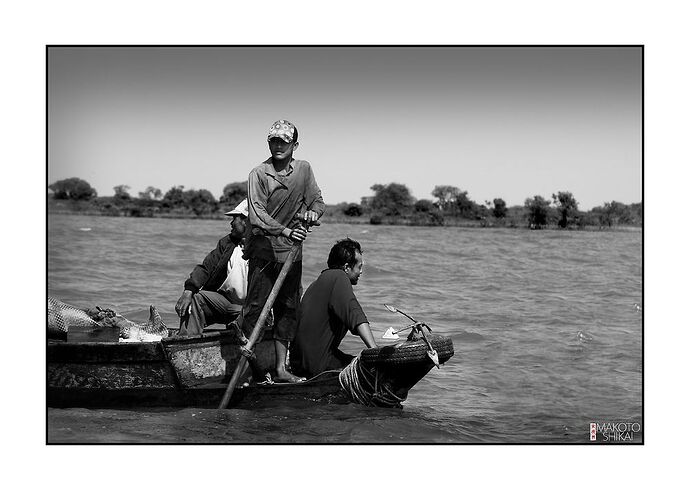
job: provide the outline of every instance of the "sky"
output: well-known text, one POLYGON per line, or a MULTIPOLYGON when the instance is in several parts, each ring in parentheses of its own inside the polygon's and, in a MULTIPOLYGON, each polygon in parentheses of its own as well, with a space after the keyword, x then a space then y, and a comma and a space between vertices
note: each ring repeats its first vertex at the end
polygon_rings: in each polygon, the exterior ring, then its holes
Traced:
POLYGON ((266 139, 269 127, 276 119, 288 119, 298 126, 300 145, 294 156, 310 162, 326 203, 357 202, 372 194, 372 184, 404 183, 416 199, 433 199, 431 193, 436 185, 454 185, 479 204, 501 197, 510 206, 523 204, 526 198, 540 195, 548 199, 560 190, 572 192, 582 211, 614 200, 628 204, 642 201, 642 49, 633 46, 623 47, 235 47, 51 47, 48 52, 48 184, 74 176, 88 181, 102 197, 114 195, 113 186, 127 185, 132 196, 152 185, 164 192, 177 184, 189 189, 207 189, 219 199, 226 184, 246 180, 249 171, 269 156, 266 139))

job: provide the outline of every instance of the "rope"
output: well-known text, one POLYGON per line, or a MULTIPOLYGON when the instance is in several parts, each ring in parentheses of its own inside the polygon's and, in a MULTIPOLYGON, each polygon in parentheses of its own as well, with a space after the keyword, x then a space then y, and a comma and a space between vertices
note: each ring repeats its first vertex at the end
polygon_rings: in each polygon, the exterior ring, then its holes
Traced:
POLYGON ((368 368, 361 363, 359 355, 347 366, 342 370, 339 376, 339 381, 341 386, 352 400, 360 404, 367 406, 392 407, 400 407, 405 398, 398 397, 394 392, 389 382, 379 380, 378 372, 375 367, 368 368))

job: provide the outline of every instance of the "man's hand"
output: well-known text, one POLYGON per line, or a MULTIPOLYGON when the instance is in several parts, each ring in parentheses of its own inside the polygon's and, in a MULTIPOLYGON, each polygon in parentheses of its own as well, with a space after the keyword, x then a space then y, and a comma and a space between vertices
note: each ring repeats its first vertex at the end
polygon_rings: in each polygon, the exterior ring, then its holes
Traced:
POLYGON ((178 300, 175 306, 175 310, 180 318, 188 314, 191 305, 193 293, 189 290, 185 290, 181 296, 178 300))
POLYGON ((301 242, 305 240, 307 236, 308 231, 302 225, 298 225, 298 226, 290 230, 288 237, 292 240, 296 242, 301 242))
POLYGON ((319 218, 318 213, 314 211, 310 210, 304 213, 304 221, 308 224, 306 225, 310 225, 317 222, 319 218))

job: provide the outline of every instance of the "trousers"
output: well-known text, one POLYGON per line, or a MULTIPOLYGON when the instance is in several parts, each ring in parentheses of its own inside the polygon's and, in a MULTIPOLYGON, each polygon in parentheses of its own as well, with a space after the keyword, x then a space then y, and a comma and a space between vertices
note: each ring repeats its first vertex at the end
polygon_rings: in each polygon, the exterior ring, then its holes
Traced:
POLYGON ((179 335, 183 336, 200 335, 203 331, 204 327, 214 324, 227 324, 241 316, 242 310, 242 305, 233 304, 223 293, 201 290, 193 295, 189 313, 181 318, 179 335))
MULTIPOLYGON (((249 258, 249 264, 247 296, 245 300, 242 329, 246 336, 249 337, 269 296, 284 263, 275 262, 259 258, 249 258)), ((302 267, 302 261, 295 261, 285 279, 273 305, 274 327, 273 338, 284 342, 293 340, 296 332, 297 322, 296 313, 300 298, 302 267)))

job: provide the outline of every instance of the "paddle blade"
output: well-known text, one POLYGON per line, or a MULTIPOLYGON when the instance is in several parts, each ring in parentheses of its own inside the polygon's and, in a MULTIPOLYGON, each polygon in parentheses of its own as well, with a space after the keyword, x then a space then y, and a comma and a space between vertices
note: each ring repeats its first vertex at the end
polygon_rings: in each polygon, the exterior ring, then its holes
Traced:
POLYGON ((392 306, 385 304, 384 303, 384 307, 388 310, 392 312, 398 312, 398 309, 392 306))
POLYGON ((394 331, 393 327, 389 327, 386 331, 382 336, 383 339, 395 340, 399 339, 399 335, 394 331))

